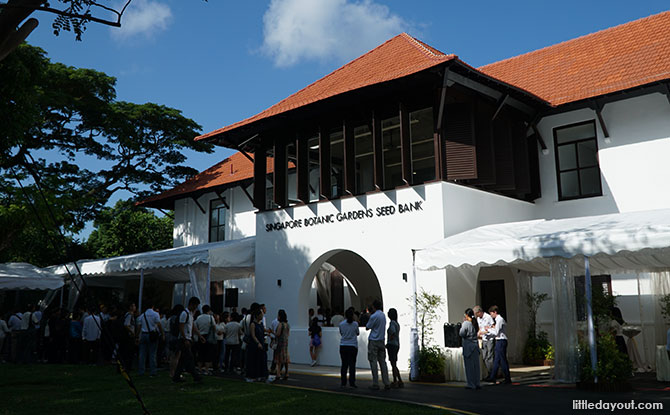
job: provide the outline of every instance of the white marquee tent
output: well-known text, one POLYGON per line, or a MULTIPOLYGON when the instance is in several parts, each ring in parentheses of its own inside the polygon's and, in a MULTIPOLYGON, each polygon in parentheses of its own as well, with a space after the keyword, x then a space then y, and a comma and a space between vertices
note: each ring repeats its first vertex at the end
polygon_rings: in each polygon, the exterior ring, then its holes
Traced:
POLYGON ((69 277, 68 272, 73 276, 78 276, 78 269, 88 285, 95 286, 123 286, 126 280, 140 278, 140 300, 145 277, 178 283, 191 283, 191 288, 196 297, 204 299, 209 297, 209 282, 252 277, 255 266, 255 236, 242 239, 217 242, 169 249, 95 260, 82 260, 77 262, 77 267, 72 263, 50 268, 58 275, 69 277))
POLYGON ((0 289, 7 290, 57 290, 63 286, 64 282, 62 277, 47 269, 40 268, 27 263, 6 263, 0 265, 0 289))
MULTIPOLYGON (((573 382, 577 375, 574 285, 572 275, 589 275, 590 271, 602 273, 648 272, 654 276, 655 296, 670 293, 670 209, 665 209, 553 220, 537 220, 484 226, 449 237, 425 248, 415 251, 415 268, 421 270, 446 270, 447 278, 454 277, 467 278, 476 280, 481 266, 507 266, 523 271, 528 275, 550 275, 552 281, 555 339, 560 339, 556 345, 556 378, 573 382)), ((593 336, 592 326, 589 335, 593 336)))

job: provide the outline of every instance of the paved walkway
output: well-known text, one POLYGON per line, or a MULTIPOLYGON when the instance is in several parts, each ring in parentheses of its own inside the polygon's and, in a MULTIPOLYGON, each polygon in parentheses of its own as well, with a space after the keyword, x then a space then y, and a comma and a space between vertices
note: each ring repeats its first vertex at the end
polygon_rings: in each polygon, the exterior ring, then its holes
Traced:
POLYGON ((370 370, 357 369, 357 389, 341 389, 339 379, 339 367, 291 365, 289 380, 274 383, 281 387, 303 388, 313 390, 422 404, 451 410, 458 413, 469 414, 537 414, 548 415, 552 414, 607 413, 621 414, 644 413, 670 413, 670 383, 656 382, 650 374, 638 375, 634 380, 634 390, 626 393, 606 393, 577 390, 574 385, 559 384, 551 380, 551 368, 523 367, 512 367, 512 385, 495 385, 483 383, 480 391, 466 390, 463 382, 451 382, 443 384, 432 384, 416 382, 408 382, 408 372, 401 373, 406 387, 399 389, 373 391, 369 389, 371 382, 370 370), (595 403, 601 400, 605 402, 662 402, 666 409, 659 411, 593 411, 573 410, 573 400, 587 400, 595 403))

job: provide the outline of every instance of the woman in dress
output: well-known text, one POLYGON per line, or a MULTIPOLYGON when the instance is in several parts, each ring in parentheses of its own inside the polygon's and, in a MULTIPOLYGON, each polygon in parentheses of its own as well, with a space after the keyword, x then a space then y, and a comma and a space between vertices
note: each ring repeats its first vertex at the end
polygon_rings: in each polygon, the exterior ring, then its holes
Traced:
POLYGON ((462 344, 467 384, 466 389, 480 389, 480 376, 479 347, 477 339, 478 327, 477 320, 472 309, 468 307, 464 314, 464 320, 459 333, 463 340, 462 344))
POLYGON ((287 314, 282 308, 278 313, 278 319, 279 323, 275 332, 276 344, 275 354, 276 360, 276 379, 281 379, 286 380, 288 377, 288 368, 290 361, 288 350, 288 340, 290 332, 290 327, 287 321, 287 314), (281 375, 281 370, 283 366, 285 368, 283 377, 281 375))
POLYGON ((265 329, 262 322, 263 313, 260 308, 254 311, 252 315, 252 321, 250 325, 250 335, 251 339, 250 344, 247 345, 247 353, 250 354, 248 361, 249 361, 249 366, 247 369, 247 378, 254 380, 262 380, 268 378, 267 361, 267 354, 264 348, 265 338, 265 329))

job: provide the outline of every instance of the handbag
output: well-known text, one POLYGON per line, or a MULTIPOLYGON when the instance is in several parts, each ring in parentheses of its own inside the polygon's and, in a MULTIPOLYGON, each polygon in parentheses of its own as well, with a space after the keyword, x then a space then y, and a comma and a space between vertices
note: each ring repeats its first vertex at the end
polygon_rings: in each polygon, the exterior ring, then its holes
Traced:
MULTIPOLYGON (((149 340, 150 342, 154 342, 158 341, 159 337, 159 332, 157 331, 149 330, 148 332, 149 336, 149 340)), ((145 321, 147 324, 147 329, 149 329, 149 324, 146 316, 146 312, 145 310, 144 317, 145 321)))

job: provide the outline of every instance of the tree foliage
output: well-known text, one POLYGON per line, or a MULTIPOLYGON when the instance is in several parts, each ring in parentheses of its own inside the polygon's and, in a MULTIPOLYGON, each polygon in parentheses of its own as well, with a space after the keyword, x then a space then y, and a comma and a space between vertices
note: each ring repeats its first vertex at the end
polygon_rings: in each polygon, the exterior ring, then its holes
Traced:
MULTIPOLYGON (((421 349, 426 349, 426 344, 430 345, 433 332, 433 325, 439 317, 438 310, 444 303, 444 301, 440 295, 432 294, 421 288, 420 292, 417 294, 415 303, 419 326, 421 333, 421 349)), ((414 305, 414 297, 409 297, 407 300, 414 305)))
POLYGON ((96 219, 112 195, 123 189, 140 198, 173 186, 197 172, 185 164, 184 150, 212 152, 211 145, 193 141, 201 126, 183 116, 179 110, 152 103, 138 104, 115 100, 115 79, 99 71, 78 68, 50 62, 41 49, 23 44, 0 64, 0 178, 0 222, 13 222, 10 231, 0 234, 0 253, 30 226, 39 229, 34 209, 48 226, 50 231, 72 235, 82 230, 86 222, 96 219), (23 190, 18 187, 19 180, 24 185, 23 190), (27 202, 33 200, 35 209, 27 202))
POLYGON ((142 252, 171 248, 173 243, 172 233, 173 229, 173 220, 168 216, 158 217, 144 208, 138 207, 130 200, 119 200, 113 208, 106 208, 101 211, 94 223, 96 228, 89 237, 86 243, 88 250, 94 257, 99 258, 125 255, 142 252))

